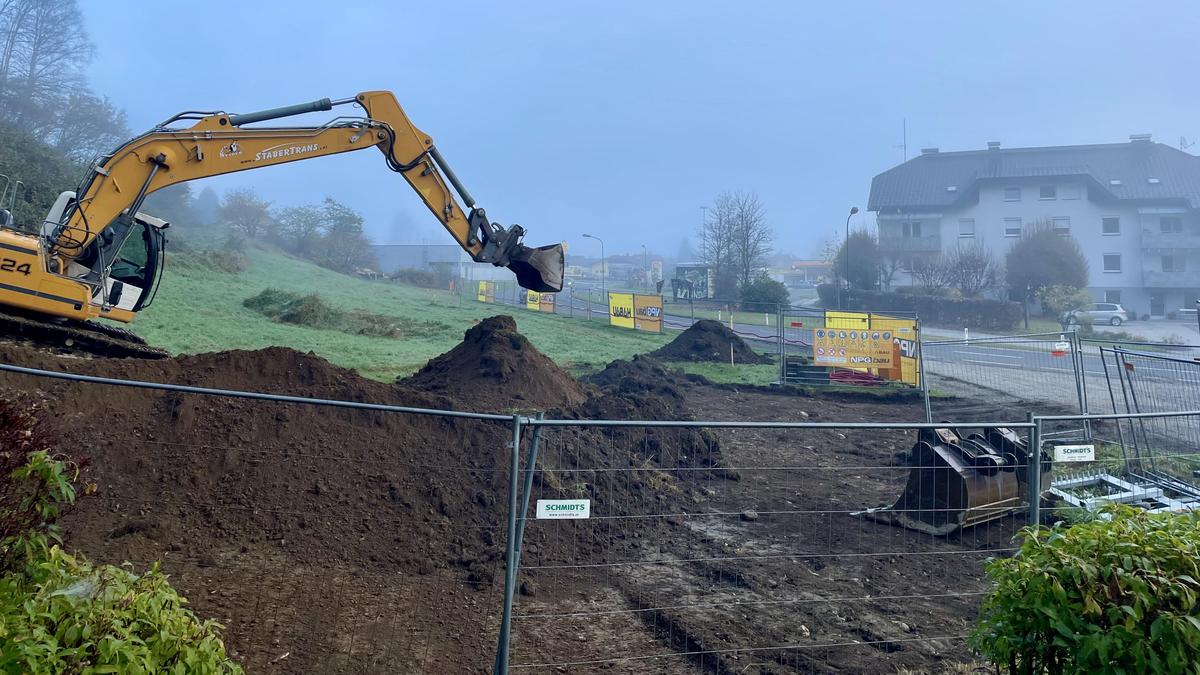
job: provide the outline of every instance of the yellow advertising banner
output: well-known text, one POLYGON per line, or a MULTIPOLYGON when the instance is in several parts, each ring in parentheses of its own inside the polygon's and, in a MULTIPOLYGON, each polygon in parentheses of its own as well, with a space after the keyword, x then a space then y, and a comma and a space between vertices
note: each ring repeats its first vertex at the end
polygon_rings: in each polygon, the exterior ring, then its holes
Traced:
POLYGON ((827 328, 815 329, 813 343, 814 365, 823 366, 839 366, 857 368, 878 368, 891 367, 893 352, 892 332, 886 330, 827 328))
POLYGON ((484 281, 477 281, 477 300, 480 302, 488 302, 487 291, 488 282, 484 281))
POLYGON ((539 293, 540 312, 555 314, 556 295, 552 293, 539 293))
POLYGON ((658 333, 662 333, 662 297, 658 295, 634 295, 634 329, 658 333))
POLYGON ((616 293, 610 292, 608 296, 609 303, 610 325, 628 328, 634 328, 634 296, 630 293, 616 293))
POLYGON ((532 291, 526 291, 526 308, 535 311, 540 311, 541 302, 540 293, 532 291))

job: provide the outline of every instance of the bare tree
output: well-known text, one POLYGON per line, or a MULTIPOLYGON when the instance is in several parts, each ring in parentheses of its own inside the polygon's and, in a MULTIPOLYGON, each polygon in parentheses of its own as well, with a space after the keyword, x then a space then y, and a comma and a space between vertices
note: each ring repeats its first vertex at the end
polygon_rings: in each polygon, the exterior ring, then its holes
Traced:
POLYGON ((736 288, 725 288, 731 284, 736 285, 736 276, 734 272, 733 222, 736 209, 729 194, 725 193, 719 196, 707 211, 705 220, 699 233, 700 259, 712 269, 716 285, 715 292, 718 297, 734 297, 736 288))
POLYGON ((748 285, 756 277, 766 258, 771 253, 774 231, 766 221, 765 209, 755 193, 734 192, 730 197, 732 208, 732 249, 735 268, 740 286, 748 285))
POLYGON ((82 70, 92 58, 94 49, 86 33, 82 16, 75 0, 0 0, 0 82, 0 119, 17 124, 39 136, 54 127, 58 109, 65 100, 67 92, 78 90, 83 81, 82 70))
POLYGON ((897 274, 905 268, 903 260, 895 256, 889 256, 881 263, 879 276, 882 289, 890 291, 893 282, 897 274))
POLYGON ((756 194, 736 191, 721 193, 707 211, 707 217, 699 235, 701 259, 713 268, 718 296, 736 298, 736 286, 750 283, 771 251, 774 232, 766 222, 765 210, 756 194))
POLYGON ((239 188, 228 193, 223 200, 218 211, 218 219, 227 225, 235 232, 249 238, 260 238, 266 234, 272 220, 269 210, 270 203, 260 199, 253 190, 246 188, 239 188))
POLYGON ((87 162, 112 151, 131 136, 125 111, 117 107, 106 97, 100 98, 86 92, 71 94, 56 112, 53 128, 49 130, 47 141, 69 158, 78 162, 87 162))
POLYGON ((954 276, 952 270, 943 257, 939 255, 935 257, 914 259, 910 272, 912 276, 920 286, 928 291, 936 291, 950 287, 954 281, 954 276))
POLYGON ((991 250, 979 243, 966 246, 960 245, 948 255, 944 262, 953 286, 959 290, 964 297, 974 297, 997 286, 999 267, 991 250))

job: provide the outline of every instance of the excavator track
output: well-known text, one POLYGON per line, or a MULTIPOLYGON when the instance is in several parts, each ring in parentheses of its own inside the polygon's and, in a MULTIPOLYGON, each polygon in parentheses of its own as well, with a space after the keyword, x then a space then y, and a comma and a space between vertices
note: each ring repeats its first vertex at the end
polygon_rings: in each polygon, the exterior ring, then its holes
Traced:
POLYGON ((86 322, 70 320, 60 321, 50 321, 31 315, 13 313, 11 309, 0 310, 0 339, 21 342, 65 354, 109 358, 131 358, 158 359, 170 357, 169 353, 164 350, 150 346, 140 337, 126 329, 97 322, 86 322))

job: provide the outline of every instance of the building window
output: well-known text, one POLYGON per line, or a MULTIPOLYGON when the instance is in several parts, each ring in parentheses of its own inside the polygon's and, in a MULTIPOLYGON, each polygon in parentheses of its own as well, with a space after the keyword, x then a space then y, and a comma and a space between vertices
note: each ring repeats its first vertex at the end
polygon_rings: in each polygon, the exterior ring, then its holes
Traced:
POLYGON ((1121 272, 1121 254, 1103 254, 1103 271, 1106 273, 1117 273, 1121 272))
POLYGON ((1102 235, 1120 235, 1120 221, 1119 217, 1112 216, 1114 217, 1102 217, 1102 235))
POLYGON ((1010 238, 1017 238, 1021 236, 1023 231, 1021 218, 1004 218, 1004 236, 1010 238))
POLYGON ((1053 185, 1044 185, 1039 187, 1039 199, 1044 200, 1053 200, 1057 198, 1057 188, 1053 185))
POLYGON ((1106 290, 1104 293, 1104 302, 1108 303, 1119 304, 1121 303, 1121 290, 1106 290))
POLYGON ((1165 233, 1182 233, 1182 218, 1177 216, 1164 216, 1160 218, 1160 232, 1165 233))
POLYGON ((1004 201, 1021 201, 1021 188, 1018 186, 1010 186, 1004 188, 1004 195, 1003 197, 1004 201))
POLYGON ((1054 231, 1061 236, 1068 236, 1070 233, 1070 217, 1054 217, 1052 222, 1054 231))
POLYGON ((1081 198, 1081 190, 1079 185, 1075 184, 1067 184, 1062 186, 1060 197, 1065 200, 1077 200, 1081 198))
POLYGON ((975 235, 975 219, 959 219, 959 238, 973 238, 975 235))
POLYGON ((1163 255, 1161 260, 1163 272, 1185 272, 1185 260, 1184 256, 1178 255, 1163 255))
POLYGON ((921 238, 921 221, 913 221, 909 222, 901 222, 902 230, 902 237, 921 238))

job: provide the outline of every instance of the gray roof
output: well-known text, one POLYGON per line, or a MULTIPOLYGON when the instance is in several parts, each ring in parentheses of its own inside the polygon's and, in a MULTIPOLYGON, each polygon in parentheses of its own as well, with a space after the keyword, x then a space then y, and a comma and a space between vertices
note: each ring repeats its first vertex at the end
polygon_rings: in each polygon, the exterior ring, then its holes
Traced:
POLYGON ((924 209, 937 210, 974 199, 980 182, 1050 177, 1083 176, 1091 179, 1090 191, 1097 200, 1125 200, 1184 203, 1191 208, 1200 208, 1200 158, 1163 144, 1149 141, 1133 141, 1129 143, 924 153, 873 178, 868 205, 870 211, 912 211, 924 209), (1150 178, 1159 179, 1157 184, 1149 183, 1150 178), (1120 180, 1120 185, 1112 185, 1111 180, 1120 180), (946 189, 950 186, 957 186, 953 192, 946 189))

